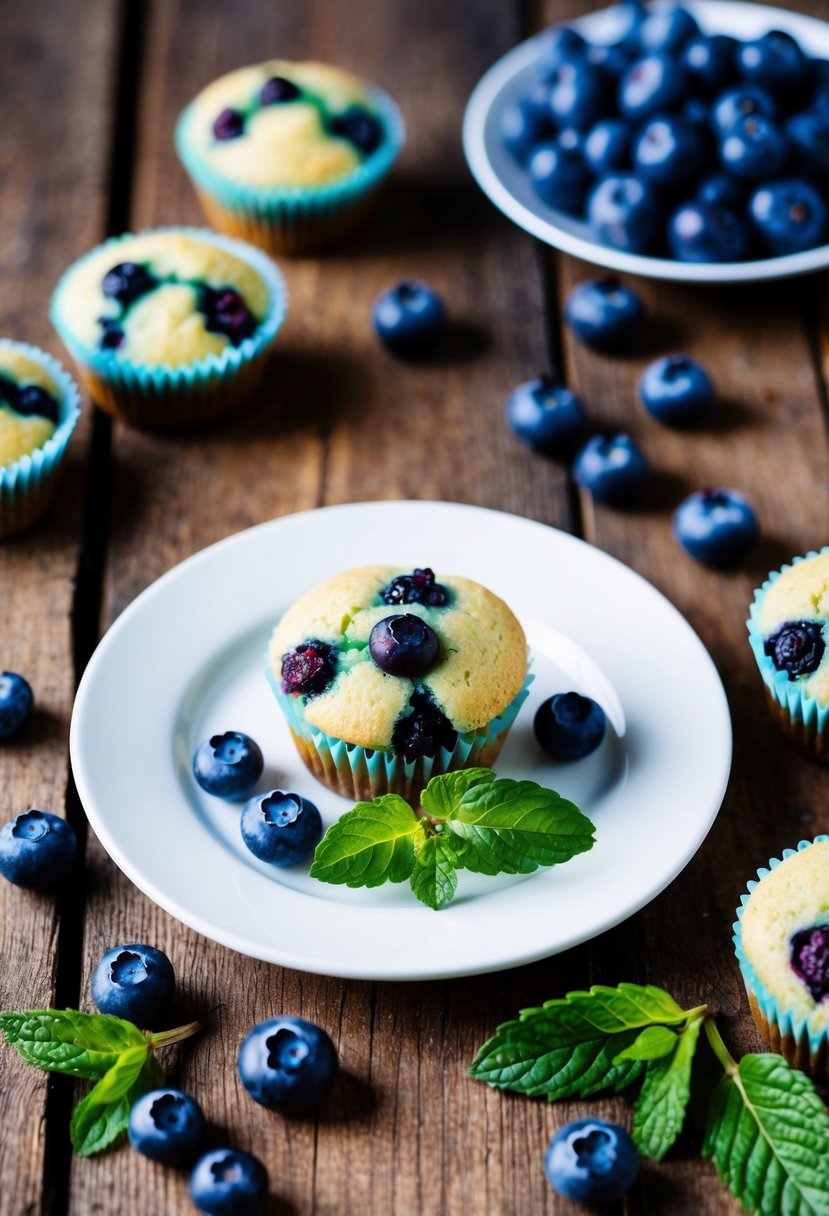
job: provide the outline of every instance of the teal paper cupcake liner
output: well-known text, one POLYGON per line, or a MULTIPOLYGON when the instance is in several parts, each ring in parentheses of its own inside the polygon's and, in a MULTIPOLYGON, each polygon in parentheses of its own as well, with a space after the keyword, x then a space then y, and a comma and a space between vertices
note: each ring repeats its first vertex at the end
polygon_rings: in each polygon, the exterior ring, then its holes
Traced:
POLYGON ((747 993, 752 1014, 760 1032, 768 1041, 772 1049, 782 1054, 797 1067, 816 1075, 829 1076, 829 1029, 811 1029, 809 1016, 797 1016, 790 1010, 784 1009, 758 976, 754 967, 745 954, 742 938, 742 918, 751 894, 760 881, 785 860, 813 844, 829 841, 829 835, 821 834, 810 840, 800 841, 795 849, 784 849, 781 858, 771 858, 767 867, 758 868, 756 879, 749 882, 736 911, 733 940, 735 953, 747 993))
POLYGON ((367 92, 386 133, 382 144, 347 176, 339 181, 314 187, 286 186, 258 187, 236 182, 222 175, 206 164, 192 146, 191 129, 195 116, 195 103, 191 103, 180 115, 175 130, 175 144, 181 161, 191 178, 211 223, 219 229, 252 241, 272 253, 298 253, 345 239, 359 225, 402 148, 405 137, 404 121, 399 108, 390 96, 373 86, 367 92))
POLYGON ((818 759, 829 760, 829 742, 825 733, 829 719, 829 705, 821 705, 784 671, 778 671, 764 649, 764 637, 759 624, 763 600, 769 589, 783 573, 801 562, 829 551, 828 546, 795 558, 770 575, 755 593, 747 622, 749 641, 765 686, 770 707, 776 719, 783 729, 800 748, 818 759))
POLYGON ((303 759, 314 774, 332 789, 356 800, 369 800, 390 791, 415 799, 431 777, 445 772, 477 766, 490 767, 528 694, 534 675, 528 672, 517 694, 499 714, 483 727, 459 735, 453 749, 442 749, 433 757, 422 757, 412 763, 390 752, 368 749, 342 741, 314 728, 304 717, 302 699, 283 693, 266 657, 265 673, 303 759))
POLYGON ((287 293, 283 276, 271 260, 258 249, 246 243, 205 229, 173 226, 114 237, 85 254, 67 269, 54 291, 50 307, 50 320, 78 366, 78 372, 96 403, 110 413, 135 426, 156 429, 187 429, 210 422, 231 412, 254 390, 265 368, 269 348, 283 322, 287 308, 287 293), (215 243, 254 268, 268 287, 269 311, 253 335, 236 346, 229 344, 217 355, 212 353, 194 362, 173 367, 135 363, 118 356, 117 352, 87 348, 74 338, 66 317, 65 289, 74 269, 104 247, 112 247, 117 261, 117 247, 126 239, 149 232, 179 232, 215 243))
POLYGON ((57 493, 62 472, 61 464, 69 441, 80 416, 80 395, 73 379, 56 359, 47 353, 26 343, 0 339, 0 349, 15 349, 45 368, 54 379, 59 388, 58 423, 54 433, 43 445, 8 465, 0 467, 0 537, 5 537, 26 528, 47 510, 57 493))

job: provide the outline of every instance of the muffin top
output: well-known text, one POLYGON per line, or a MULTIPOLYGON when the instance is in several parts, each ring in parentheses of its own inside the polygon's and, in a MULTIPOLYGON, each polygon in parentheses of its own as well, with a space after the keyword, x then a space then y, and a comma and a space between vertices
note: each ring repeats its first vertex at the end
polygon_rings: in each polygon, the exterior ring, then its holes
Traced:
POLYGON ((522 626, 505 603, 486 588, 466 578, 435 575, 428 569, 404 573, 394 567, 375 565, 344 572, 303 594, 282 617, 271 639, 269 660, 283 693, 303 698, 306 721, 327 734, 359 746, 402 753, 410 760, 419 754, 416 737, 426 732, 442 746, 452 748, 457 734, 481 728, 504 710, 521 688, 527 669, 527 646, 522 626))
POLYGON ((58 423, 61 391, 54 378, 46 368, 29 355, 12 346, 0 345, 0 467, 6 466, 42 446, 54 433, 58 423))
POLYGON ((796 562, 782 573, 767 589, 759 605, 758 622, 764 638, 764 649, 777 671, 784 671, 790 681, 796 681, 799 688, 822 705, 829 703, 829 663, 826 651, 829 620, 829 551, 796 562))
POLYGON ((798 1017, 808 1017, 812 1030, 829 1025, 829 845, 828 841, 814 843, 789 856, 762 878, 753 889, 742 915, 742 939, 744 952, 760 980, 782 1007, 798 1017))
POLYGON ((385 128, 361 80, 337 67, 315 62, 292 62, 279 59, 234 71, 209 84, 185 110, 186 150, 223 178, 252 187, 315 187, 337 182, 347 176, 378 148, 385 138, 385 128))
POLYGON ((63 333, 86 350, 104 351, 133 364, 174 367, 220 355, 229 346, 238 346, 255 333, 269 311, 269 290, 260 272, 208 234, 169 230, 129 235, 93 250, 68 270, 56 293, 55 314, 63 333))

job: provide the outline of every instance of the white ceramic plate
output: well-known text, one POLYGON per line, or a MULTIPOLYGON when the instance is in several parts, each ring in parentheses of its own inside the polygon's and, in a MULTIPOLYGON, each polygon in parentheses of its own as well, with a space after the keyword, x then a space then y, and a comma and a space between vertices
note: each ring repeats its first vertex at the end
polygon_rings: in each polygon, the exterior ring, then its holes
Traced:
POLYGON ((71 726, 71 756, 77 787, 91 824, 113 859, 150 898, 200 933, 246 954, 301 970, 366 979, 422 979, 480 973, 532 961, 591 938, 629 916, 657 895, 683 868, 703 841, 721 803, 730 767, 731 733, 726 698, 712 661, 690 626, 660 593, 624 565, 569 535, 518 517, 461 505, 417 502, 381 502, 315 510, 266 523, 214 545, 168 572, 135 600, 103 638, 81 681, 71 726), (238 806, 206 796, 189 772, 192 753, 205 737, 230 728, 245 731, 261 742, 267 763, 261 786, 297 789, 317 803, 327 824, 351 805, 313 780, 298 758, 262 671, 265 646, 274 622, 299 593, 338 571, 368 562, 428 566, 481 580, 506 599, 523 621, 533 650, 536 680, 497 765, 500 775, 537 779, 574 799, 597 824, 594 850, 561 866, 528 876, 493 878, 462 873, 456 900, 438 913, 417 902, 405 885, 355 891, 311 880, 305 866, 279 870, 257 862, 241 843, 238 806), (534 710, 546 695, 576 687, 603 703, 614 726, 598 751, 584 761, 566 766, 546 760, 531 736, 534 710))
MULTIPOLYGON (((499 60, 483 77, 470 97, 464 117, 463 140, 467 163, 481 188, 498 208, 523 229, 548 244, 584 260, 615 271, 674 281, 721 283, 771 280, 811 273, 829 266, 829 244, 788 256, 735 263, 703 264, 687 263, 619 251, 596 241, 587 223, 550 208, 537 197, 527 175, 504 148, 500 136, 502 114, 507 105, 525 92, 536 76, 539 42, 537 37, 520 44, 499 60)), ((829 23, 786 10, 731 0, 685 0, 684 6, 693 13, 705 33, 726 33, 744 40, 757 37, 774 28, 791 33, 810 56, 829 58, 829 23)), ((594 42, 614 42, 620 34, 620 14, 610 7, 567 23, 594 42)), ((665 7, 671 0, 660 0, 651 7, 665 7)))

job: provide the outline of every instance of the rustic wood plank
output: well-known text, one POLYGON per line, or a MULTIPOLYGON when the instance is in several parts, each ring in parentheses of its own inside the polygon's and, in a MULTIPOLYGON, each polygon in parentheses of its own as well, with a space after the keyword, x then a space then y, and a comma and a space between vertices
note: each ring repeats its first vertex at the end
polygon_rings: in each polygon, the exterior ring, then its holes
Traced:
MULTIPOLYGON (((32 342, 66 358, 47 320, 48 299, 57 277, 70 259, 104 233, 110 124, 110 100, 107 73, 114 42, 114 11, 103 0, 55 6, 44 0, 6 8, 0 57, 4 113, 0 155, 0 193, 3 221, 0 237, 0 335, 32 342)), ((69 448, 66 477, 57 506, 27 533, 0 543, 0 572, 4 597, 0 666, 21 671, 33 685, 37 709, 33 720, 16 742, 0 747, 1 822, 31 805, 64 813, 68 779, 67 738, 74 685, 72 616, 74 584, 78 569, 90 423, 85 415, 69 448)), ((4 1049, 0 1109, 4 1130, 0 1150, 0 1205, 11 1214, 47 1210, 53 1195, 45 1167, 47 1079, 4 1049)), ((36 895, 0 882, 0 1008, 40 1007, 54 1003, 58 944, 62 940, 60 906, 54 897, 36 895)), ((59 1184, 60 1159, 50 1161, 53 1183, 59 1184)))

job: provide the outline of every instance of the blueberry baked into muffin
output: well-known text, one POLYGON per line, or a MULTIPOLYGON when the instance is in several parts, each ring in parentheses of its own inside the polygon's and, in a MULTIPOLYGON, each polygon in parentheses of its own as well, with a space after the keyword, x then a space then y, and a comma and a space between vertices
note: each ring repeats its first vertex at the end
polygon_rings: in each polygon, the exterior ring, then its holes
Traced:
POLYGON ((272 253, 296 253, 334 243, 351 234, 364 221, 403 142, 403 124, 397 107, 388 95, 338 67, 316 62, 292 62, 279 59, 233 71, 208 85, 181 114, 176 129, 176 147, 211 224, 219 230, 248 239, 272 253))
POLYGON ((749 639, 765 685, 767 702, 774 718, 794 744, 811 756, 829 763, 829 737, 826 730, 829 713, 829 654, 826 649, 829 636, 829 548, 798 558, 770 576, 756 593, 748 621, 749 639))
POLYGON ((264 370, 268 349, 285 315, 285 294, 282 279, 273 264, 254 248, 207 231, 173 228, 124 235, 94 249, 67 269, 53 296, 50 317, 78 366, 79 374, 96 402, 111 413, 137 425, 159 428, 179 428, 203 423, 232 410, 252 391, 264 370))
POLYGON ((527 646, 523 628, 507 605, 485 587, 462 577, 436 575, 429 569, 401 570, 376 564, 342 573, 300 596, 279 621, 268 649, 267 674, 305 764, 325 785, 350 798, 369 799, 390 791, 415 798, 432 774, 478 765, 492 765, 528 691, 527 646))
POLYGON ((735 928, 735 946, 755 1023, 770 1045, 797 1066, 816 1075, 829 1076, 829 836, 819 836, 812 842, 801 842, 796 850, 785 850, 782 860, 772 859, 768 868, 758 871, 758 881, 749 883, 748 892, 743 898, 735 928))

